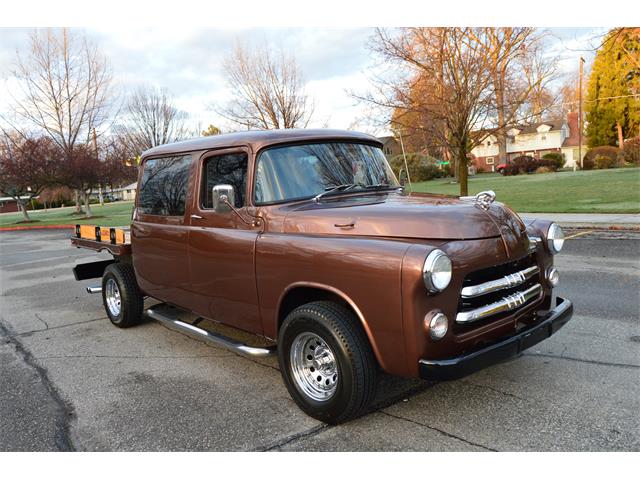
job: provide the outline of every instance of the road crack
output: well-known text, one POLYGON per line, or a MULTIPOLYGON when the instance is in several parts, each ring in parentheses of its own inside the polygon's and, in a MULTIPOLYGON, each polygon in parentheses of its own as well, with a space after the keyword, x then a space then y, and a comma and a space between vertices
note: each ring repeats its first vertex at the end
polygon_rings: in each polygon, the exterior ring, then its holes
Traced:
POLYGON ((481 448, 488 451, 497 452, 497 450, 486 446, 463 438, 445 431, 438 428, 397 415, 392 414, 381 410, 379 413, 401 420, 420 426, 426 428, 439 432, 441 434, 473 446, 481 448))
POLYGON ((607 362, 600 361, 566 356, 549 354, 537 353, 525 353, 522 355, 529 356, 536 356, 543 357, 560 359, 579 362, 598 365, 625 368, 639 368, 640 370, 640 365, 619 363, 607 362))
POLYGON ((16 352, 27 366, 35 370, 57 408, 58 412, 55 421, 56 428, 55 439, 54 437, 56 447, 61 451, 76 451, 70 436, 70 421, 76 417, 72 406, 65 402, 51 380, 49 379, 47 370, 37 363, 36 359, 4 322, 0 318, 0 333, 8 342, 12 344, 16 352))
POLYGON ((518 399, 524 401, 528 401, 526 398, 507 392, 485 385, 475 383, 464 380, 460 380, 460 384, 461 383, 479 388, 486 389, 497 393, 506 396, 518 399))
POLYGON ((297 433, 287 437, 267 446, 263 447, 258 447, 253 451, 265 452, 272 451, 299 440, 301 440, 312 437, 322 432, 334 427, 326 424, 322 424, 302 432, 297 433))

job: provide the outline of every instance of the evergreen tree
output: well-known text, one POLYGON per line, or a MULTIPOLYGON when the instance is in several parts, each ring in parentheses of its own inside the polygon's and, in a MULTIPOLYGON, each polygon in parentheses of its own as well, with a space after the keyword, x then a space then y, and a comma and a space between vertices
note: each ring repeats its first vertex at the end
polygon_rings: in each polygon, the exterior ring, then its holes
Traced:
POLYGON ((640 97, 634 97, 629 95, 640 94, 640 28, 618 28, 608 33, 603 44, 597 51, 589 81, 586 106, 588 143, 590 147, 605 145, 618 145, 620 136, 625 139, 639 135, 640 117, 640 97))

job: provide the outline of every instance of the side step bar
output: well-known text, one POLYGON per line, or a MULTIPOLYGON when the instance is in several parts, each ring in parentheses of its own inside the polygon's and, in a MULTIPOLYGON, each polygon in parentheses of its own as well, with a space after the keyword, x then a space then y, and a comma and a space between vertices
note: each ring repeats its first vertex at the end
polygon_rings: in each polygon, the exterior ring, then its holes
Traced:
POLYGON ((276 354, 276 347, 253 347, 243 344, 223 335, 217 334, 211 332, 161 313, 153 308, 149 308, 145 311, 149 317, 159 322, 168 328, 187 335, 195 339, 204 341, 214 346, 225 348, 241 355, 252 358, 270 356, 276 354))

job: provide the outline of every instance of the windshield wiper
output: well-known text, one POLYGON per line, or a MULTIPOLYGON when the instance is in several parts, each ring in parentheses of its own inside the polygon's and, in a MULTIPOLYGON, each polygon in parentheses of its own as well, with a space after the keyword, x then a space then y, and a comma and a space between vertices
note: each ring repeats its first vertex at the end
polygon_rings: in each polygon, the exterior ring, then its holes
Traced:
POLYGON ((390 189, 395 190, 403 188, 400 186, 395 186, 387 184, 379 183, 381 184, 367 185, 362 185, 363 188, 367 190, 386 190, 390 189))
POLYGON ((346 184, 342 184, 331 187, 328 187, 325 191, 318 194, 312 199, 317 202, 324 196, 334 193, 342 192, 349 189, 359 186, 358 184, 352 183, 348 183, 346 184))

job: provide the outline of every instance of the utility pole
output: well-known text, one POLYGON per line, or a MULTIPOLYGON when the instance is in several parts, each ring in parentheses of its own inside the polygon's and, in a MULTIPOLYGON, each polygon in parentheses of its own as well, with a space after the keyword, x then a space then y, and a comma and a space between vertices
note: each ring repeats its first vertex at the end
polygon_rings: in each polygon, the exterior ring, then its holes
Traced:
POLYGON ((584 58, 580 57, 579 70, 579 97, 578 108, 579 112, 578 121, 578 137, 579 141, 578 150, 579 154, 580 168, 583 169, 582 144, 583 121, 582 106, 582 94, 583 86, 582 88, 583 76, 583 66, 585 61, 584 58))

